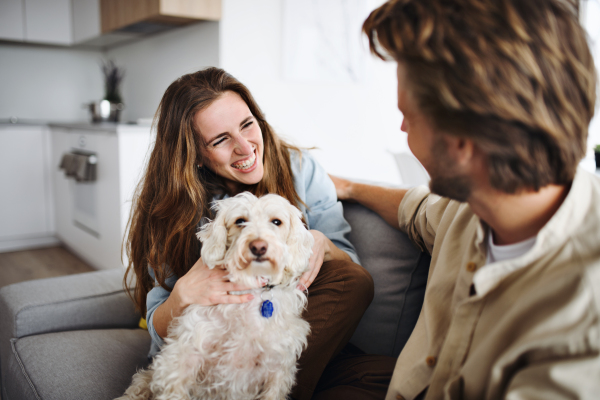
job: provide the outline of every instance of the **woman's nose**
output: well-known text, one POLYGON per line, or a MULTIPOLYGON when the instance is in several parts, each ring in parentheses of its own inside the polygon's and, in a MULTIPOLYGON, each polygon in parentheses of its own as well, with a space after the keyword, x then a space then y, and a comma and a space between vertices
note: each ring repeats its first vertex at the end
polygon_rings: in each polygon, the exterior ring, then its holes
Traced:
POLYGON ((247 139, 240 135, 237 139, 236 142, 236 152, 240 155, 249 155, 253 150, 253 146, 247 139))

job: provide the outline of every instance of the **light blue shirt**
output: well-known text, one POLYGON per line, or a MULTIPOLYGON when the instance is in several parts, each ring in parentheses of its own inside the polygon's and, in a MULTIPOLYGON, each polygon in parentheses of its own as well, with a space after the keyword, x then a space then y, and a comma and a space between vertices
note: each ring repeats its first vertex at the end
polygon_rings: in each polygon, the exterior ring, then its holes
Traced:
MULTIPOLYGON (((309 229, 313 229, 321 232, 327 237, 340 249, 346 252, 356 264, 360 264, 354 247, 345 236, 351 229, 343 214, 342 204, 337 199, 335 187, 327 173, 308 151, 302 151, 301 161, 297 151, 291 151, 290 155, 291 165, 296 193, 308 207, 298 204, 309 229)), ((152 339, 152 343, 149 357, 153 357, 159 350, 163 343, 162 338, 156 333, 153 323, 153 315, 155 311, 169 296, 170 292, 159 286, 155 286, 147 295, 147 326, 152 339)), ((165 280, 166 285, 172 288, 179 277, 171 276, 165 280)), ((150 274, 154 280, 153 270, 149 267, 150 274)))

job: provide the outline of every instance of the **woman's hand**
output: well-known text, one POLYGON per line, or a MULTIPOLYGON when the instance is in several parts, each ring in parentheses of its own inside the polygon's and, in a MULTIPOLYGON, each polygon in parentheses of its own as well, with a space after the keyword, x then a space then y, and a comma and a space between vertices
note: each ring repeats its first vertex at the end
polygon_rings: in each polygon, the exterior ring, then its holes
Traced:
POLYGON ((314 241, 312 250, 312 254, 309 260, 309 270, 302 275, 298 287, 301 290, 307 289, 315 280, 324 262, 336 259, 345 259, 350 260, 349 255, 335 246, 335 244, 321 232, 316 230, 308 230, 313 235, 314 241))
POLYGON ((219 304, 242 303, 252 300, 253 294, 237 295, 232 295, 227 292, 250 290, 252 288, 233 283, 226 279, 228 272, 219 268, 209 269, 204 262, 200 258, 185 275, 176 282, 170 297, 174 297, 175 305, 182 310, 192 304, 198 304, 207 306, 219 304))
POLYGON ((200 258, 184 276, 178 279, 168 299, 156 309, 153 319, 153 324, 157 333, 164 338, 167 334, 167 328, 173 318, 180 316, 188 305, 194 304, 198 304, 207 306, 219 304, 242 303, 250 301, 255 297, 251 294, 235 295, 227 293, 233 291, 244 291, 252 288, 233 283, 226 279, 227 271, 219 268, 209 269, 204 262, 200 258))
POLYGON ((314 230, 308 230, 313 235, 314 241, 311 255, 309 261, 309 270, 302 275, 298 287, 301 290, 307 289, 315 279, 318 274, 325 259, 325 255, 328 247, 326 241, 330 241, 325 235, 318 231, 314 230))

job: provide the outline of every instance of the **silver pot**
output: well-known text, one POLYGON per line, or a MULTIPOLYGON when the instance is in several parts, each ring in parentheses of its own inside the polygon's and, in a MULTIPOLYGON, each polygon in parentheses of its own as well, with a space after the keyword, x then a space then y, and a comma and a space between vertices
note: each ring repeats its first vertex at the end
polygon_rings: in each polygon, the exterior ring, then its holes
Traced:
POLYGON ((90 111, 91 120, 93 123, 108 122, 119 122, 120 118, 120 114, 123 109, 124 111, 125 105, 122 103, 113 103, 107 100, 100 100, 102 101, 86 103, 87 104, 82 105, 90 111))

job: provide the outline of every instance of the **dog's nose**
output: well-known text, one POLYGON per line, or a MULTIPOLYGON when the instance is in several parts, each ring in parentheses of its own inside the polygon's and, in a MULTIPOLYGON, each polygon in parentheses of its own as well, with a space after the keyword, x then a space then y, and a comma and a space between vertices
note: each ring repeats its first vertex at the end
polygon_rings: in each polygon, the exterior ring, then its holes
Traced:
POLYGON ((249 246, 251 251, 253 255, 259 257, 265 254, 267 251, 268 246, 266 241, 258 239, 253 241, 252 241, 249 246))

